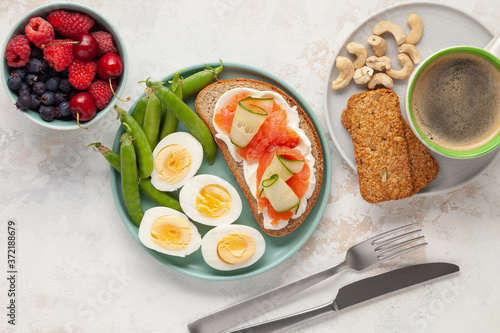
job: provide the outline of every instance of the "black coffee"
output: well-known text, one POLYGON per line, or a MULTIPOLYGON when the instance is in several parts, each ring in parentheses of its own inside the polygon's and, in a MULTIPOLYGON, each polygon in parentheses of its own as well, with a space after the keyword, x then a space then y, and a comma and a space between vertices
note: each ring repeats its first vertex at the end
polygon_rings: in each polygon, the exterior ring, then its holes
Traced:
POLYGON ((412 97, 412 108, 417 125, 426 136, 440 146, 455 150, 467 150, 476 148, 486 143, 500 131, 500 73, 490 62, 476 55, 462 53, 445 55, 424 69, 414 86, 412 97))

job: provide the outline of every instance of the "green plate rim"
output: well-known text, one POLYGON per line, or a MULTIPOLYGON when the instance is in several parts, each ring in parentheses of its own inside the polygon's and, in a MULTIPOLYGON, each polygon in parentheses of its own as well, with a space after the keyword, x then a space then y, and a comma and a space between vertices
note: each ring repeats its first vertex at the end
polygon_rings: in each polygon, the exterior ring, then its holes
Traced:
MULTIPOLYGON (((320 140, 323 157, 323 177, 320 193, 312 211, 306 219, 298 228, 288 235, 277 238, 271 237, 261 231, 256 222, 254 227, 263 234, 266 241, 266 255, 269 248, 267 241, 276 242, 291 241, 286 244, 287 249, 278 259, 271 263, 264 265, 255 265, 232 271, 218 271, 207 265, 207 269, 210 273, 203 271, 198 271, 189 265, 189 256, 184 258, 173 257, 159 253, 144 246, 140 241, 137 234, 138 228, 129 218, 122 200, 118 172, 110 166, 110 178, 113 196, 117 210, 128 231, 140 246, 153 257, 171 269, 179 273, 199 279, 217 281, 227 281, 248 278, 261 274, 281 264, 299 250, 310 237, 315 230, 320 221, 328 202, 331 184, 331 160, 328 142, 319 120, 307 102, 288 84, 276 76, 258 68, 242 64, 229 62, 224 64, 224 69, 219 76, 220 81, 226 77, 230 71, 246 71, 262 78, 261 80, 272 84, 280 88, 292 97, 304 110, 313 124, 320 140), (173 263, 185 260, 184 264, 180 265, 173 263), (173 262, 164 261, 169 260, 173 262)), ((206 67, 204 63, 187 67, 180 73, 193 73, 206 67)), ((124 132, 121 126, 116 135, 113 145, 113 150, 118 151, 120 135, 124 132)), ((171 80, 175 71, 162 79, 163 83, 171 80)), ((143 93, 129 109, 132 110, 139 99, 145 95, 143 93)), ((213 67, 218 66, 218 62, 206 63, 213 67)), ((218 147, 218 155, 222 154, 218 147)), ((245 204, 245 197, 241 198, 245 204)), ((203 164, 207 163, 205 157, 203 164)), ((202 252, 198 249, 195 253, 202 252)), ((195 223, 199 229, 200 225, 195 223)))

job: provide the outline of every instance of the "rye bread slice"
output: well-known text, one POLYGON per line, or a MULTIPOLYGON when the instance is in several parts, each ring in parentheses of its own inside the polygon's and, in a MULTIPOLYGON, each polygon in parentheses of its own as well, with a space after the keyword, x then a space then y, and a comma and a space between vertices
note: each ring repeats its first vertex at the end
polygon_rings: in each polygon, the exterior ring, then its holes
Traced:
POLYGON ((304 221, 314 205, 321 189, 323 170, 323 159, 321 146, 319 138, 313 125, 310 120, 302 109, 293 99, 280 89, 272 85, 261 81, 240 78, 234 79, 222 80, 212 84, 202 90, 198 95, 195 102, 195 108, 198 114, 207 125, 215 139, 215 140, 249 203, 256 220, 263 231, 271 236, 278 237, 283 236, 294 230, 304 221), (254 198, 250 189, 245 180, 242 165, 234 160, 225 142, 219 139, 215 138, 216 132, 212 121, 216 103, 221 95, 227 91, 235 88, 249 88, 262 91, 272 91, 280 94, 291 107, 295 106, 299 114, 300 121, 299 126, 306 134, 311 142, 312 154, 315 159, 315 168, 316 184, 313 193, 307 202, 307 206, 305 212, 300 216, 294 219, 289 220, 288 224, 284 228, 276 230, 265 228, 263 222, 263 213, 258 211, 258 201, 254 198))

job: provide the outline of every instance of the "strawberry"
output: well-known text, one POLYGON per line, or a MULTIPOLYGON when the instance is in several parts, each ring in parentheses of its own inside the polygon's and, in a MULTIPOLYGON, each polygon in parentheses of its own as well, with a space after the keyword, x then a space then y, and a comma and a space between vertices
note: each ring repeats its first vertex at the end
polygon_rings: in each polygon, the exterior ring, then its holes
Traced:
POLYGON ((29 41, 33 43, 37 47, 41 49, 42 45, 51 43, 54 40, 55 34, 54 30, 51 24, 42 18, 40 17, 35 17, 31 19, 25 27, 25 33, 29 41))
POLYGON ((106 107, 113 96, 113 92, 110 87, 109 81, 100 80, 96 80, 91 84, 87 90, 88 93, 94 98, 96 105, 98 109, 102 109, 106 107))
POLYGON ((48 14, 47 19, 57 32, 59 32, 62 36, 72 38, 70 39, 76 40, 81 33, 88 32, 91 27, 95 24, 93 18, 88 15, 81 13, 62 10, 56 10, 48 14))
POLYGON ((109 52, 119 53, 114 45, 112 36, 110 33, 103 31, 97 31, 90 34, 96 39, 96 40, 98 44, 98 55, 102 55, 109 52))
POLYGON ((87 89, 91 84, 95 76, 96 72, 96 63, 93 61, 84 61, 75 59, 72 64, 68 68, 68 80, 76 89, 83 90, 87 89))
POLYGON ((73 51, 73 44, 69 44, 66 42, 73 42, 66 38, 65 40, 56 40, 51 44, 43 48, 44 55, 43 57, 48 63, 50 67, 59 72, 65 69, 72 63, 74 58, 73 51))
POLYGON ((25 66, 28 63, 31 50, 30 49, 30 43, 27 37, 23 35, 17 35, 11 39, 8 43, 6 47, 5 56, 7 60, 7 65, 11 67, 15 67, 17 68, 25 66))

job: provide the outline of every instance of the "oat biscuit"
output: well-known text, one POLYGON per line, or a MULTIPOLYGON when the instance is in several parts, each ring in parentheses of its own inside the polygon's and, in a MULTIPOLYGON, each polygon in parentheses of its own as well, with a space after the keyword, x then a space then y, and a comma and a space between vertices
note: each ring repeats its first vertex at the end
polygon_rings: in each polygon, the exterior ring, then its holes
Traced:
POLYGON ((410 156, 410 161, 412 172, 412 176, 414 183, 414 193, 418 192, 436 178, 439 171, 439 167, 438 163, 432 155, 427 147, 415 136, 407 122, 403 118, 404 130, 404 134, 408 144, 408 148, 410 156))
POLYGON ((414 192, 414 188, 407 142, 404 133, 404 124, 401 116, 398 97, 391 89, 378 89, 354 95, 349 100, 342 121, 351 134, 356 162, 361 195, 368 202, 373 203, 410 197, 414 192))
MULTIPOLYGON (((397 125, 394 129, 393 140, 406 144, 406 153, 410 169, 413 189, 411 195, 418 192, 436 178, 439 171, 439 165, 430 152, 416 137, 407 123, 401 115, 397 96, 392 90, 386 89, 380 89, 355 95, 349 99, 347 107, 343 112, 341 116, 341 121, 343 125, 352 135, 353 130, 363 134, 366 138, 361 145, 365 151, 371 154, 367 157, 373 160, 374 153, 370 147, 366 147, 368 141, 373 144, 373 141, 381 140, 394 151, 394 147, 385 141, 382 129, 386 129, 392 123, 397 125), (378 125, 373 127, 373 131, 367 130, 361 131, 359 127, 360 123, 351 119, 354 110, 358 111, 358 119, 363 119, 363 114, 367 113, 365 123, 375 116, 377 124, 387 116, 387 126, 378 125), (402 126, 403 134, 402 136, 400 130, 402 126), (400 121, 395 120, 399 115, 400 121)), ((369 172, 362 169, 367 168, 374 167, 370 165, 366 165, 366 156, 363 160, 363 152, 356 152, 356 147, 360 148, 360 144, 355 144, 355 140, 353 137, 353 141, 359 177, 359 170, 358 159, 365 164, 361 166, 363 175, 371 175, 373 178, 376 174, 376 170, 369 172)), ((386 182, 389 176, 388 168, 380 170, 380 180, 386 182)), ((399 190, 393 190, 392 195, 382 201, 403 198, 396 195, 399 190)), ((366 184, 368 180, 360 180, 360 189, 364 198, 363 193, 372 193, 365 188, 362 188, 362 184, 366 184)), ((392 163, 397 160, 399 163, 404 163, 405 157, 398 159, 391 158, 392 163)), ((376 152, 377 158, 385 159, 384 153, 376 152)), ((406 171, 408 169, 399 165, 398 169, 406 171)), ((373 198, 370 198, 366 201, 373 202, 373 198)), ((362 138, 356 138, 356 141, 364 140, 362 138)), ((408 188, 405 182, 403 189, 408 188)), ((379 162, 371 162, 373 166, 379 162)), ((376 184, 373 179, 369 182, 376 184)))

